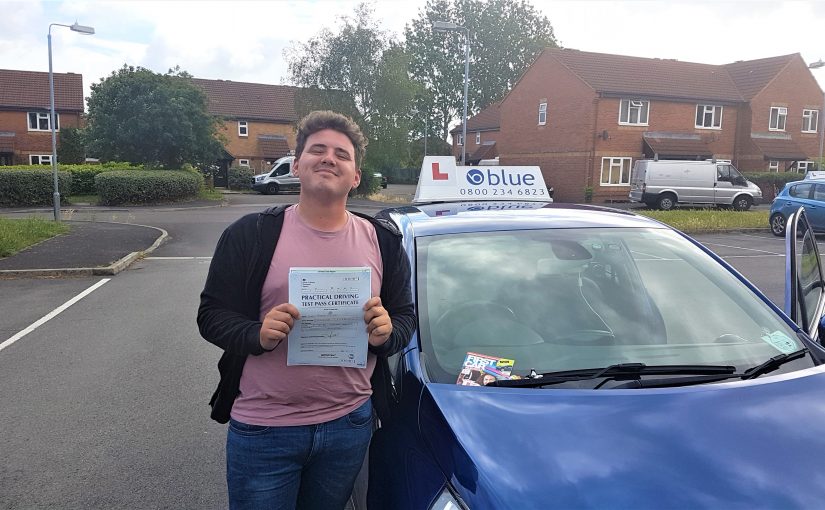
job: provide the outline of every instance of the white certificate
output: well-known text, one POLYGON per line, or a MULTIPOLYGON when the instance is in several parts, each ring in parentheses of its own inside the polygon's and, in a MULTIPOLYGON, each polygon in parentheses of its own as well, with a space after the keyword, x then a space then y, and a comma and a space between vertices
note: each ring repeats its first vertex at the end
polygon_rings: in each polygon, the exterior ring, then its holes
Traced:
POLYGON ((366 368, 368 341, 363 306, 371 298, 371 271, 369 267, 341 268, 304 268, 296 267, 289 270, 289 302, 298 308, 301 318, 295 322, 288 336, 287 365, 315 365, 366 368))

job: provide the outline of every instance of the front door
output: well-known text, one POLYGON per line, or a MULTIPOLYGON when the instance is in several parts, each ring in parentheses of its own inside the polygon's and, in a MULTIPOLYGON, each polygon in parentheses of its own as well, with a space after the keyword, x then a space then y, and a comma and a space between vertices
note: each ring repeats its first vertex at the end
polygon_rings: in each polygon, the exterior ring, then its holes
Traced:
POLYGON ((218 168, 216 170, 213 179, 214 186, 219 187, 228 187, 228 177, 229 161, 225 160, 219 160, 217 163, 218 168))

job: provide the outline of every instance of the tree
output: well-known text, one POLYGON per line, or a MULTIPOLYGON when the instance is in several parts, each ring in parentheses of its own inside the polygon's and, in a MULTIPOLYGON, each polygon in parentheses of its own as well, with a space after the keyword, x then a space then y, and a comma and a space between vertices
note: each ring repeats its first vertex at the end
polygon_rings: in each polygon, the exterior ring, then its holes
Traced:
POLYGON ((58 162, 66 164, 80 164, 85 162, 85 148, 83 142, 82 132, 77 128, 69 127, 62 127, 59 132, 59 141, 57 155, 58 162))
POLYGON ((336 33, 325 27, 305 43, 295 43, 284 52, 293 84, 305 87, 311 91, 295 95, 329 104, 340 104, 340 94, 348 96, 356 111, 352 118, 360 124, 370 141, 363 167, 378 170, 402 164, 408 154, 409 124, 414 111, 410 105, 417 92, 417 86, 409 79, 408 58, 402 45, 391 40, 374 19, 371 7, 367 4, 359 4, 352 17, 341 17, 336 33))
POLYGON ((91 87, 91 94, 89 98, 86 136, 88 153, 103 160, 125 161, 152 166, 158 165, 168 168, 179 168, 184 162, 203 167, 211 163, 219 156, 222 145, 217 137, 218 120, 208 114, 206 98, 202 90, 192 83, 191 76, 177 68, 160 75, 144 68, 125 66, 91 87))
POLYGON ((557 46, 550 21, 525 0, 428 0, 423 10, 405 29, 406 47, 411 57, 410 71, 414 80, 422 84, 428 94, 421 96, 422 108, 432 111, 443 138, 447 138, 450 122, 463 114, 464 48, 464 32, 441 33, 432 31, 433 21, 449 21, 465 27, 470 31, 470 68, 468 98, 468 116, 471 116, 505 95, 544 48, 557 46))

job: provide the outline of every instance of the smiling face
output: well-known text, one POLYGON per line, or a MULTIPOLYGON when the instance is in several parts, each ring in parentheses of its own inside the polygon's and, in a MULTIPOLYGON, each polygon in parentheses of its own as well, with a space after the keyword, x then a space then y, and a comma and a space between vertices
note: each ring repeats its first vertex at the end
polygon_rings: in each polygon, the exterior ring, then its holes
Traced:
POLYGON ((356 164, 355 155, 355 149, 350 139, 344 134, 338 131, 330 129, 323 129, 308 136, 303 151, 293 163, 293 172, 300 178, 302 194, 314 194, 319 197, 328 198, 337 198, 346 197, 350 190, 358 186, 360 182, 361 173, 356 164))

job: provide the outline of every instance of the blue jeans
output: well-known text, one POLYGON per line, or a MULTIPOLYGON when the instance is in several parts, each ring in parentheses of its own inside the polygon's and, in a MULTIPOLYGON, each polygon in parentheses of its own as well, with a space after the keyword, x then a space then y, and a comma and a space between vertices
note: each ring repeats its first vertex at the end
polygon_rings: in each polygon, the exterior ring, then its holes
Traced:
POLYGON ((339 419, 315 425, 280 427, 250 425, 231 420, 228 429, 226 449, 229 506, 231 510, 295 509, 308 510, 337 510, 345 507, 366 454, 372 434, 373 412, 371 401, 367 399, 361 406, 339 419))

